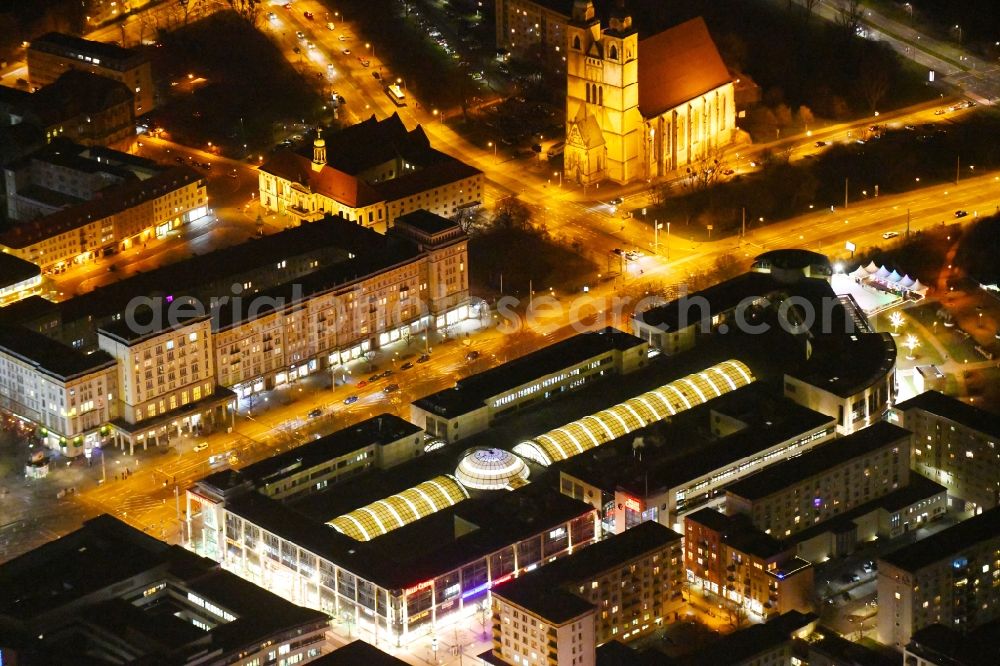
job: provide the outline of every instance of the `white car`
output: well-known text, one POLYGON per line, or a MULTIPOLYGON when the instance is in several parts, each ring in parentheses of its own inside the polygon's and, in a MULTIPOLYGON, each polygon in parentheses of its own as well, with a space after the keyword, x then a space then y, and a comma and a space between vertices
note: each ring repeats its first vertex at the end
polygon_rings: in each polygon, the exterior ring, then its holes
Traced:
POLYGON ((194 452, 199 452, 204 450, 208 448, 208 443, 206 442, 200 442, 193 447, 194 452))
POLYGON ((899 236, 899 232, 894 231, 890 231, 882 234, 883 239, 891 239, 899 236))

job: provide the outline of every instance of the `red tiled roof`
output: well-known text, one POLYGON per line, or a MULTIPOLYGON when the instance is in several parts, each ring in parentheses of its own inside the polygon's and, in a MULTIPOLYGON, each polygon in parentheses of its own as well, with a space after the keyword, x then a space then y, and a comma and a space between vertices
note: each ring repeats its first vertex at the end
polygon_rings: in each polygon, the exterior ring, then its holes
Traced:
POLYGON ((312 191, 323 195, 351 208, 369 206, 382 200, 378 193, 364 181, 325 164, 320 170, 314 170, 311 160, 291 151, 281 151, 261 166, 261 170, 286 180, 304 185, 312 191))
POLYGON ((731 81, 729 73, 710 35, 703 19, 699 17, 639 41, 638 53, 639 110, 645 118, 653 117, 731 81))

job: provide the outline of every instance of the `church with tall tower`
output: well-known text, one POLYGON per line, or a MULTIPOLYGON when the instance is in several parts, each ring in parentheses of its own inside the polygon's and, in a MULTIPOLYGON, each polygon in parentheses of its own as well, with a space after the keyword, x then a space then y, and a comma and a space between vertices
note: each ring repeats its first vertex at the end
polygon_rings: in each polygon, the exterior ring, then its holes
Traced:
POLYGON ((606 180, 621 184, 661 177, 713 155, 716 150, 736 141, 734 83, 702 19, 696 18, 642 40, 621 3, 613 10, 608 27, 602 29, 591 0, 575 0, 571 20, 567 28, 567 63, 566 138, 564 154, 564 179, 586 185, 606 180))

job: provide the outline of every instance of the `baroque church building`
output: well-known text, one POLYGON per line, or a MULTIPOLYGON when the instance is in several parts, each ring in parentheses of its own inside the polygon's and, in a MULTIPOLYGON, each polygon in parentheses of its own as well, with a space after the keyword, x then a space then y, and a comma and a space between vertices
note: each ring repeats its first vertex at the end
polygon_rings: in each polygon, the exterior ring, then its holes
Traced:
POLYGON ((736 140, 734 84, 702 18, 696 18, 642 40, 621 4, 613 11, 609 27, 602 29, 591 0, 575 0, 567 35, 567 119, 564 158, 564 178, 586 185, 606 180, 621 184, 660 177, 697 162, 736 140))

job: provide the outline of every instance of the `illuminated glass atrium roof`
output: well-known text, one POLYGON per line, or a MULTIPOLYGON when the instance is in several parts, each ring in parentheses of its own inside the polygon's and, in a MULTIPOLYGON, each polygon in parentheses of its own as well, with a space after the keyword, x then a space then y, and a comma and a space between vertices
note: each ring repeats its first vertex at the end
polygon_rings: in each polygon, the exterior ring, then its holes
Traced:
POLYGON ((463 457, 456 470, 456 477, 463 486, 482 490, 498 490, 517 486, 525 482, 530 475, 530 471, 524 461, 516 455, 506 450, 493 448, 476 450, 463 457))
POLYGON ((367 541, 413 522, 470 497, 465 489, 450 475, 441 475, 402 492, 372 503, 331 520, 327 524, 342 533, 359 541, 367 541))
POLYGON ((513 449, 516 454, 545 465, 565 459, 613 440, 655 422, 704 403, 711 399, 752 383, 754 378, 748 367, 738 360, 728 360, 710 367, 702 372, 688 375, 648 392, 519 444, 513 449))

